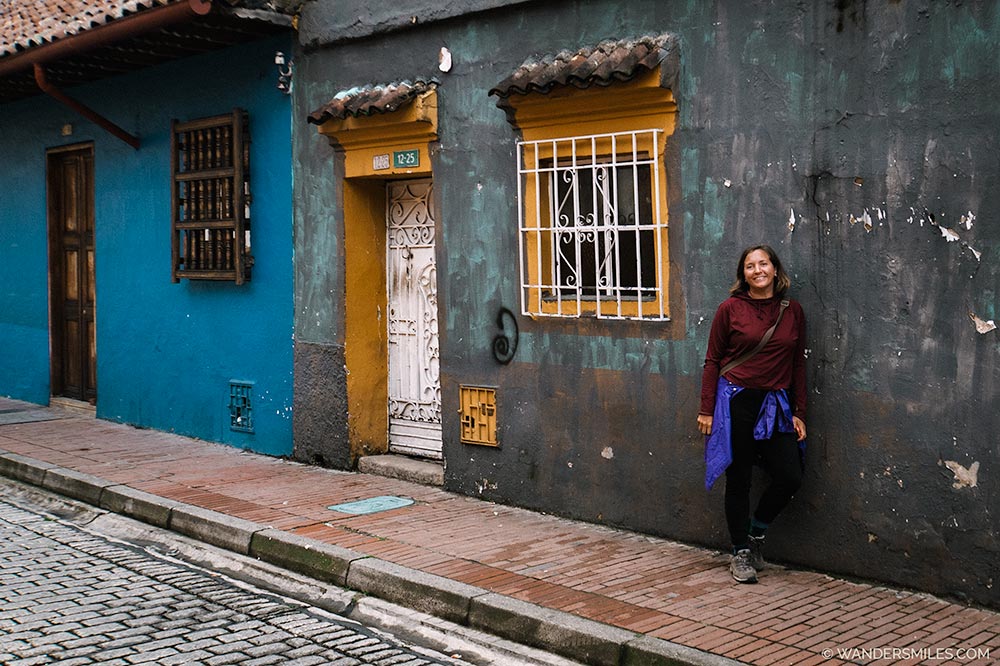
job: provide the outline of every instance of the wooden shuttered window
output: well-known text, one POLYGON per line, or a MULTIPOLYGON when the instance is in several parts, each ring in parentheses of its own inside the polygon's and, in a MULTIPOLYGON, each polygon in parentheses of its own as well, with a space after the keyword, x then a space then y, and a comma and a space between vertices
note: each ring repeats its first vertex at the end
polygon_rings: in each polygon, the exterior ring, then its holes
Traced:
POLYGON ((236 108, 233 113, 185 122, 173 121, 171 137, 172 185, 172 280, 176 283, 182 278, 192 279, 232 281, 239 284, 249 281, 253 262, 250 239, 249 129, 247 112, 236 108))

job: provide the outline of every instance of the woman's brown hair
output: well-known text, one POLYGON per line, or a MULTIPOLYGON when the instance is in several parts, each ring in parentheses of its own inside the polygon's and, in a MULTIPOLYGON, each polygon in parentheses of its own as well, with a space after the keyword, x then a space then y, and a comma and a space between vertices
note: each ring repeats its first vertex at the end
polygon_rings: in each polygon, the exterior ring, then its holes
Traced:
POLYGON ((782 265, 777 253, 768 245, 760 244, 746 248, 741 254, 736 267, 736 280, 730 289, 730 294, 735 295, 739 293, 745 293, 749 291, 749 287, 744 275, 744 265, 749 254, 757 250, 763 251, 768 257, 775 269, 774 296, 783 297, 790 286, 791 282, 782 265))

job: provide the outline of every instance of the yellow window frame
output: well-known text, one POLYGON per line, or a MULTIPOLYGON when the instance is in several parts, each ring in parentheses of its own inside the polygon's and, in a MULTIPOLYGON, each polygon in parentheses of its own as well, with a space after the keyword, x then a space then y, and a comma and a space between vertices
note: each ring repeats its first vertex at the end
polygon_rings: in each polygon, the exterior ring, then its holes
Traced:
POLYGON ((584 90, 566 89, 546 94, 534 93, 509 99, 516 123, 523 132, 519 148, 519 232, 522 302, 522 313, 528 316, 584 317, 669 320, 669 247, 668 240, 667 175, 664 163, 666 143, 675 128, 676 106, 671 91, 661 87, 659 73, 655 71, 628 82, 584 90), (614 165, 622 151, 648 157, 653 230, 655 288, 652 298, 557 298, 547 297, 543 285, 553 286, 552 265, 537 258, 552 256, 552 202, 549 198, 549 184, 537 174, 569 158, 576 165, 598 162, 614 165), (571 143, 576 148, 571 156, 561 154, 559 146, 571 143))

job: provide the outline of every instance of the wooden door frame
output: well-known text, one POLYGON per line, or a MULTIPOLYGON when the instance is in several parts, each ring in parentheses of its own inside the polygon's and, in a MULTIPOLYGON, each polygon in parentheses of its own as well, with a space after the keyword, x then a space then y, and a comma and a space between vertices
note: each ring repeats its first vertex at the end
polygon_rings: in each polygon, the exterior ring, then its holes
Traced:
MULTIPOLYGON (((89 156, 90 168, 87 199, 90 209, 88 213, 92 224, 96 224, 94 207, 95 203, 95 179, 94 166, 95 148, 93 142, 85 142, 48 149, 46 153, 46 216, 48 255, 49 262, 48 273, 49 327, 50 357, 50 395, 59 396, 64 394, 62 371, 64 362, 62 348, 64 330, 59 323, 65 319, 54 297, 54 289, 64 278, 61 252, 62 242, 56 239, 56 227, 54 223, 56 209, 52 162, 61 155, 78 152, 89 156)), ((83 400, 87 400, 87 378, 90 374, 89 364, 81 369, 81 392, 83 400)), ((96 358, 95 360, 95 376, 91 377, 95 388, 95 395, 93 399, 96 403, 96 358)), ((96 313, 94 313, 92 326, 96 326, 96 313)), ((86 263, 87 257, 82 256, 80 260, 86 263)))

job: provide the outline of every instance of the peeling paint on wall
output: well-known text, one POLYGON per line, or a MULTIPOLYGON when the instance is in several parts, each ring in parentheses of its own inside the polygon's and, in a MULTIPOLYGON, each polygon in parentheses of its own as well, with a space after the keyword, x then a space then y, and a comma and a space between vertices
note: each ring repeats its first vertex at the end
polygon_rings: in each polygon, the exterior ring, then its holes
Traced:
POLYGON ((944 461, 943 463, 948 469, 952 471, 955 477, 955 482, 951 485, 956 489, 960 489, 964 487, 976 487, 978 472, 980 465, 979 461, 974 462, 967 468, 954 461, 944 461))
POLYGON ((479 494, 483 494, 486 490, 496 490, 498 487, 497 483, 492 482, 485 478, 476 481, 476 487, 479 494))
POLYGON ((951 229, 941 226, 939 226, 939 230, 947 242, 952 242, 959 241, 960 239, 959 235, 951 229))
POLYGON ((995 323, 992 319, 985 321, 972 312, 968 313, 973 322, 978 333, 984 334, 996 329, 997 327, 995 323))
MULTIPOLYGON (((849 223, 853 226, 858 223, 862 223, 866 231, 870 233, 872 231, 874 224, 867 208, 864 210, 860 216, 855 216, 853 213, 849 215, 849 223)), ((881 213, 880 209, 877 210, 881 213)))
MULTIPOLYGON (((925 209, 922 213, 918 215, 915 209, 910 207, 911 215, 906 219, 911 225, 914 221, 918 221, 919 226, 923 227, 925 223, 938 228, 942 236, 948 243, 959 242, 963 249, 968 249, 973 255, 977 261, 981 261, 982 252, 978 250, 967 242, 961 239, 961 236, 953 229, 944 226, 938 223, 935 215, 925 209)), ((971 230, 976 219, 976 215, 970 210, 966 213, 961 215, 959 219, 959 227, 965 227, 966 230, 971 230)))
POLYGON ((900 478, 894 478, 894 468, 895 467, 891 466, 886 467, 881 476, 889 479, 894 481, 898 487, 902 489, 904 486, 904 481, 900 478))
POLYGON ((971 230, 976 217, 971 210, 966 214, 961 216, 960 221, 960 225, 965 226, 967 230, 971 230))

